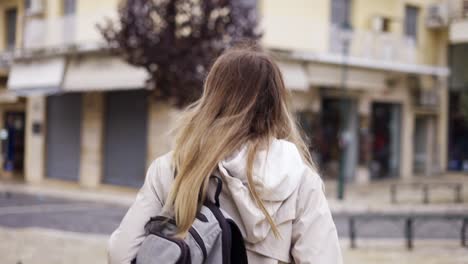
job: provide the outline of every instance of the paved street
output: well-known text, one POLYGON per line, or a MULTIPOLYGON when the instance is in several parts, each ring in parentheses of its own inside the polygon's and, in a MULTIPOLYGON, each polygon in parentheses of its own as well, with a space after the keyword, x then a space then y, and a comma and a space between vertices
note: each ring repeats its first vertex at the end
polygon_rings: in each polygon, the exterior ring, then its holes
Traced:
MULTIPOLYGON (((4 192, 0 194, 0 226, 14 228, 38 227, 83 233, 104 234, 110 234, 118 225, 127 209, 125 206, 102 203, 85 202, 79 201, 16 193, 11 192, 7 193, 4 192)), ((461 222, 457 221, 448 222, 440 221, 431 221, 425 222, 417 221, 415 224, 415 232, 416 238, 431 239, 459 239, 459 233, 461 226, 461 222)), ((358 238, 403 238, 403 222, 371 221, 369 222, 360 222, 357 224, 358 238)), ((339 214, 334 216, 340 237, 347 237, 348 233, 348 224, 346 217, 339 214)))
MULTIPOLYGON (((36 264, 40 263, 49 264, 71 264, 106 263, 106 249, 107 236, 90 234, 80 234, 62 231, 35 228, 19 229, 4 228, 0 227, 0 244, 1 264, 36 264)), ((412 251, 407 251, 399 241, 379 239, 362 241, 362 247, 351 251, 347 246, 347 241, 343 239, 342 244, 345 264, 419 264, 467 264, 468 250, 460 247, 458 243, 454 241, 426 240, 418 242, 416 248, 412 251)))
MULTIPOLYGON (((69 263, 73 264, 96 263, 106 263, 106 255, 105 251, 108 235, 116 228, 128 207, 107 202, 95 202, 57 198, 46 195, 34 195, 17 192, 0 191, 0 248, 0 253, 2 257, 2 263, 11 263, 32 264, 41 263, 54 264, 69 263)), ((403 223, 381 222, 373 222, 361 223, 357 224, 358 232, 357 249, 350 251, 347 236, 348 224, 344 215, 336 214, 335 221, 340 234, 345 261, 352 264, 372 263, 387 264, 393 263, 422 264, 465 264, 468 257, 468 249, 459 246, 459 233, 461 222, 420 222, 415 224, 416 230, 416 236, 415 247, 413 251, 407 251, 403 237, 403 223)))
POLYGON ((118 225, 126 211, 126 207, 109 204, 75 201, 44 196, 38 196, 15 193, 3 193, 0 197, 0 226, 15 228, 38 227, 83 233, 110 234, 118 225))

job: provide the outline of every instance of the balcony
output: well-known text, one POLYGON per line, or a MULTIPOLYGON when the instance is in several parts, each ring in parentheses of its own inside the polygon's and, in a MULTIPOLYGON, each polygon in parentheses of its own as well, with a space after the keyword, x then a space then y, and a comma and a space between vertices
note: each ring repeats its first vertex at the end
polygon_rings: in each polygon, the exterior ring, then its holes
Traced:
POLYGON ((468 19, 468 0, 447 0, 448 10, 448 14, 450 21, 455 22, 468 19))
POLYGON ((417 52, 416 43, 414 39, 391 33, 366 31, 362 30, 357 30, 353 31, 340 29, 335 26, 331 26, 330 33, 329 52, 332 54, 342 55, 346 40, 348 43, 348 56, 352 57, 372 60, 376 61, 395 62, 413 64, 417 64, 417 52))
POLYGON ((464 43, 468 43, 468 0, 448 0, 449 8, 449 14, 451 23, 449 29, 449 38, 451 43, 455 44, 464 43))
POLYGON ((13 52, 11 51, 6 51, 4 52, 0 52, 0 71, 3 69, 8 69, 10 66, 13 60, 13 52))
POLYGON ((36 51, 69 49, 71 48, 80 50, 85 49, 95 49, 103 46, 105 43, 97 28, 97 24, 104 22, 106 18, 113 19, 117 18, 115 12, 104 11, 93 14, 78 14, 66 16, 50 18, 37 18, 31 17, 26 21, 24 35, 24 45, 23 49, 26 51, 36 51))

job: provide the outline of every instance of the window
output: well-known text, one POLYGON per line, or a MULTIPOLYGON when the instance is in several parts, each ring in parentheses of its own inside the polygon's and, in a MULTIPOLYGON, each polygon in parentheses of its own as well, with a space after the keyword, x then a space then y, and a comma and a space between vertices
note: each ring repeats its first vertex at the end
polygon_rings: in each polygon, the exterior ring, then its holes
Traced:
POLYGON ((467 17, 468 15, 468 0, 464 0, 463 3, 463 8, 462 6, 463 12, 463 17, 467 17))
POLYGON ((28 10, 31 8, 31 0, 25 0, 24 5, 25 5, 25 9, 28 10))
POLYGON ((350 26, 350 14, 351 0, 331 0, 331 21, 332 25, 337 26, 341 28, 348 27, 350 26))
POLYGON ((64 15, 68 15, 75 14, 76 8, 76 0, 63 0, 63 13, 64 15))
POLYGON ((382 32, 390 32, 390 28, 391 20, 388 18, 384 17, 382 20, 382 32))
POLYGON ((416 6, 406 6, 405 9, 405 19, 404 23, 405 29, 404 28, 405 35, 414 39, 415 40, 417 40, 418 30, 418 24, 419 10, 416 6))
POLYGON ((17 10, 16 8, 12 8, 7 10, 6 9, 5 17, 5 21, 6 29, 5 27, 6 37, 6 46, 8 50, 11 50, 15 48, 16 38, 17 18, 17 10))
POLYGON ((390 32, 391 19, 387 17, 380 16, 376 16, 372 18, 371 23, 371 29, 376 32, 390 32))

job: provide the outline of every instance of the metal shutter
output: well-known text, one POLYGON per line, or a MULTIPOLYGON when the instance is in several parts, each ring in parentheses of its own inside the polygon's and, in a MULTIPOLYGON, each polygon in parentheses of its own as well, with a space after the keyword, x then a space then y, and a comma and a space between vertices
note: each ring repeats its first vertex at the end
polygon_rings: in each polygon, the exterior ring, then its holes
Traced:
POLYGON ((110 184, 120 185, 132 187, 140 187, 144 181, 147 156, 147 120, 148 116, 147 97, 147 92, 140 90, 138 91, 121 91, 108 93, 106 99, 106 107, 104 159, 104 182, 110 184))
POLYGON ((64 94, 51 96, 47 98, 47 133, 46 137, 47 147, 46 151, 47 155, 46 168, 48 177, 53 178, 67 180, 78 181, 79 177, 80 157, 81 129, 81 117, 82 103, 81 94, 64 94))

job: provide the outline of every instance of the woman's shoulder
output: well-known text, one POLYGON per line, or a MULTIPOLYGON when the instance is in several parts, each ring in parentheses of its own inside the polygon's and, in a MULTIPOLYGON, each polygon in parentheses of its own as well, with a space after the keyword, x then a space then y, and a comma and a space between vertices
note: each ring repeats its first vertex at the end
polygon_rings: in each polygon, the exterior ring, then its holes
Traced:
POLYGON ((165 200, 170 189, 172 182, 174 178, 174 171, 172 163, 172 151, 171 151, 155 159, 151 164, 148 169, 146 179, 151 185, 151 186, 162 200, 165 200))

